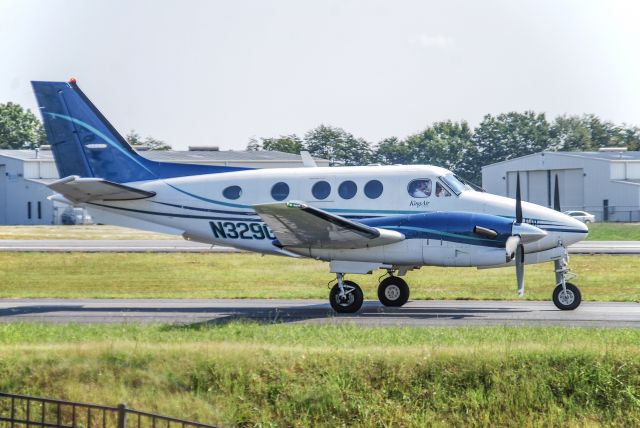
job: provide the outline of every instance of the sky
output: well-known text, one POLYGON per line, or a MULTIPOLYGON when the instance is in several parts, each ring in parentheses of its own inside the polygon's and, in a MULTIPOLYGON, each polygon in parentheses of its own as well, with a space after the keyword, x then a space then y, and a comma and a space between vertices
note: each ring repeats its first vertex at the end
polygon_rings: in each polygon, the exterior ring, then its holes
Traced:
POLYGON ((338 126, 373 143, 392 136, 403 138, 441 120, 465 120, 475 127, 485 114, 532 110, 549 115, 594 113, 615 123, 640 124, 640 1, 541 0, 395 1, 363 0, 253 0, 201 1, 191 0, 0 0, 0 103, 11 101, 37 111, 29 81, 77 79, 79 86, 123 135, 131 130, 160 139, 183 151, 190 145, 216 145, 223 149, 244 149, 250 138, 304 133, 320 124, 338 126))

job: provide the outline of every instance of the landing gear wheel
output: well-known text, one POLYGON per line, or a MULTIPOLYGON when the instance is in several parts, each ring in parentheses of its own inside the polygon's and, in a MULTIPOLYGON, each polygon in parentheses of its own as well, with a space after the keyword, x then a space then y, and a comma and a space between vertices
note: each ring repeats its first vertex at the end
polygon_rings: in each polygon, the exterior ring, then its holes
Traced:
POLYGON ((345 296, 340 296, 340 288, 338 284, 333 286, 330 292, 330 304, 335 311, 339 313, 356 313, 361 307, 364 300, 363 293, 360 287, 353 281, 344 280, 343 285, 345 292, 345 296))
POLYGON ((564 310, 574 310, 580 305, 581 301, 581 295, 580 290, 576 286, 571 283, 566 283, 566 293, 561 284, 554 289, 553 296, 553 301, 557 308, 564 310))
POLYGON ((406 282, 401 278, 394 276, 389 276, 380 282, 378 289, 378 298, 383 305, 390 307, 399 307, 404 305, 409 299, 410 291, 406 282))

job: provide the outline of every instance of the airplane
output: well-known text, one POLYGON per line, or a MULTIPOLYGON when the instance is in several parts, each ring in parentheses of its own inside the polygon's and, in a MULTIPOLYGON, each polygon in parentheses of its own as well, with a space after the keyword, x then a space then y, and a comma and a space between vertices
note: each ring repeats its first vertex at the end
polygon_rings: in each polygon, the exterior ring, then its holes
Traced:
POLYGON ((138 154, 115 129, 80 89, 75 79, 65 82, 32 82, 48 139, 61 178, 48 186, 56 192, 51 199, 88 208, 93 217, 107 223, 149 230, 171 230, 189 240, 273 255, 311 258, 328 262, 336 281, 329 293, 330 306, 338 313, 355 313, 361 308, 365 297, 357 282, 345 279, 346 274, 369 274, 379 270, 386 271, 378 285, 378 300, 387 307, 401 307, 410 299, 410 289, 403 277, 408 271, 426 266, 440 266, 489 268, 515 266, 518 296, 524 295, 524 265, 553 261, 555 277, 552 301, 560 310, 573 310, 580 305, 582 298, 579 288, 570 282, 576 276, 569 268, 568 246, 586 238, 589 230, 583 223, 561 212, 557 175, 555 183, 554 209, 522 201, 519 175, 517 179, 515 200, 476 190, 449 170, 436 166, 418 165, 317 167, 309 154, 302 154, 306 167, 264 169, 154 162, 138 154))

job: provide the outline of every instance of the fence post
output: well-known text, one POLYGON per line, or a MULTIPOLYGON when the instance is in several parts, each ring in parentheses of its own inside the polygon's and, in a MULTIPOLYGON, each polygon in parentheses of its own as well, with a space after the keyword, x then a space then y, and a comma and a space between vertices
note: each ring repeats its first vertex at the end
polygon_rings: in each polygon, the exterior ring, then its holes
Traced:
POLYGON ((126 428, 126 404, 122 403, 117 406, 118 413, 117 420, 117 428, 126 428))

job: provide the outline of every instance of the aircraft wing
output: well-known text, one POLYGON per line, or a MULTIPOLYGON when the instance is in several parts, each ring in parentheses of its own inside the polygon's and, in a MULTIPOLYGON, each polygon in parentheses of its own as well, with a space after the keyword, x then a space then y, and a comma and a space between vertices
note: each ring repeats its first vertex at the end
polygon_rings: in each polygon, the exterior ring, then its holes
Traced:
POLYGON ((388 244, 404 240, 404 235, 398 232, 369 226, 299 202, 292 201, 287 203, 265 204, 255 205, 254 209, 262 219, 273 231, 280 246, 285 247, 338 249, 357 248, 364 248, 388 244))
POLYGON ((98 178, 81 178, 77 176, 69 176, 49 184, 48 187, 61 194, 66 198, 73 202, 88 202, 97 200, 110 201, 132 200, 148 198, 154 196, 156 192, 151 192, 98 178))

